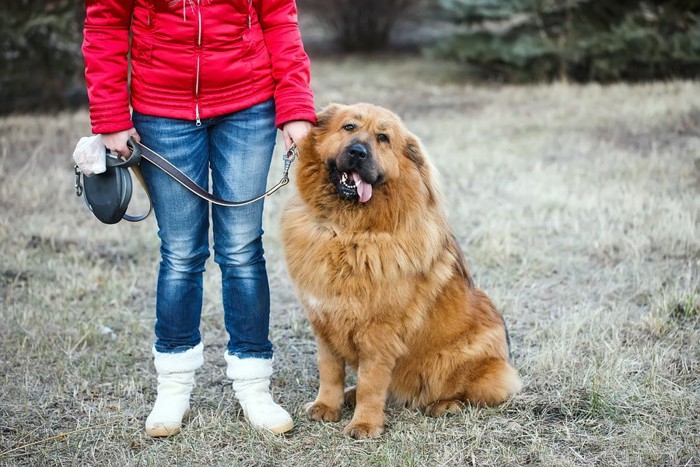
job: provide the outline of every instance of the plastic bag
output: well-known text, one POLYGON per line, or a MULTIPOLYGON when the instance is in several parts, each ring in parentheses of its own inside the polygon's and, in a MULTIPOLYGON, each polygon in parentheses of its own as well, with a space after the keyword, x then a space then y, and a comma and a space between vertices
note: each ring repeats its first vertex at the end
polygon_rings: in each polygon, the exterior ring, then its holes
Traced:
POLYGON ((88 177, 97 174, 106 172, 106 148, 102 142, 101 135, 94 135, 89 137, 82 137, 77 144, 73 154, 73 160, 83 174, 88 177))

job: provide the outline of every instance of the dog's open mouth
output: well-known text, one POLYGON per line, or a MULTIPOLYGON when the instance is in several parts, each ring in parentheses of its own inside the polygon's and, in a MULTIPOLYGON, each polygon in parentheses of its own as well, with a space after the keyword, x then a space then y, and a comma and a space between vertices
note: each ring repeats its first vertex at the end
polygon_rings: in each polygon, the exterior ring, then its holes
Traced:
POLYGON ((372 197, 372 185, 364 181, 361 177, 359 173, 353 171, 351 172, 342 172, 340 175, 339 190, 344 198, 348 199, 357 197, 357 199, 361 204, 366 202, 372 197))

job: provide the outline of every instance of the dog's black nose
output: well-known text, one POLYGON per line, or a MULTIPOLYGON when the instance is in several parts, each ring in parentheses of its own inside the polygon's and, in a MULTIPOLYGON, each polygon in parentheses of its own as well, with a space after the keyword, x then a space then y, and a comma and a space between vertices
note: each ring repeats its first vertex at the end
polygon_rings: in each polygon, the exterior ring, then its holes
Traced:
POLYGON ((368 151, 367 147, 363 144, 359 143, 353 143, 348 149, 349 155, 353 158, 361 159, 365 159, 368 155, 368 151))

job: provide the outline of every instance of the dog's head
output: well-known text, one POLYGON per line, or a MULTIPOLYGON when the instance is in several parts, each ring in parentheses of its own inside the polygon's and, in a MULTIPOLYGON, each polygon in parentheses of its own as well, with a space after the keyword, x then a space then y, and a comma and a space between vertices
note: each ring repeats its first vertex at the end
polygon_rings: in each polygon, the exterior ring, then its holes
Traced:
POLYGON ((332 103, 317 115, 318 124, 300 146, 300 162, 296 180, 302 196, 308 204, 322 205, 323 209, 366 210, 395 209, 410 202, 435 203, 435 197, 431 169, 417 138, 406 129, 398 116, 384 108, 369 104, 341 105, 332 103))

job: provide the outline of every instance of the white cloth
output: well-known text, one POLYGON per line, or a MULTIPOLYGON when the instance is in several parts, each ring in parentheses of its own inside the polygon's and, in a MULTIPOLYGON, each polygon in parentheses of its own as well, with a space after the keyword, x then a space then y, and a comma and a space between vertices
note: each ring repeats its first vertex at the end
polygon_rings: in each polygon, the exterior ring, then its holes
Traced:
POLYGON ((102 173, 106 171, 106 148, 102 142, 101 135, 95 135, 88 137, 82 137, 77 144, 73 154, 73 160, 85 176, 89 176, 102 173))

